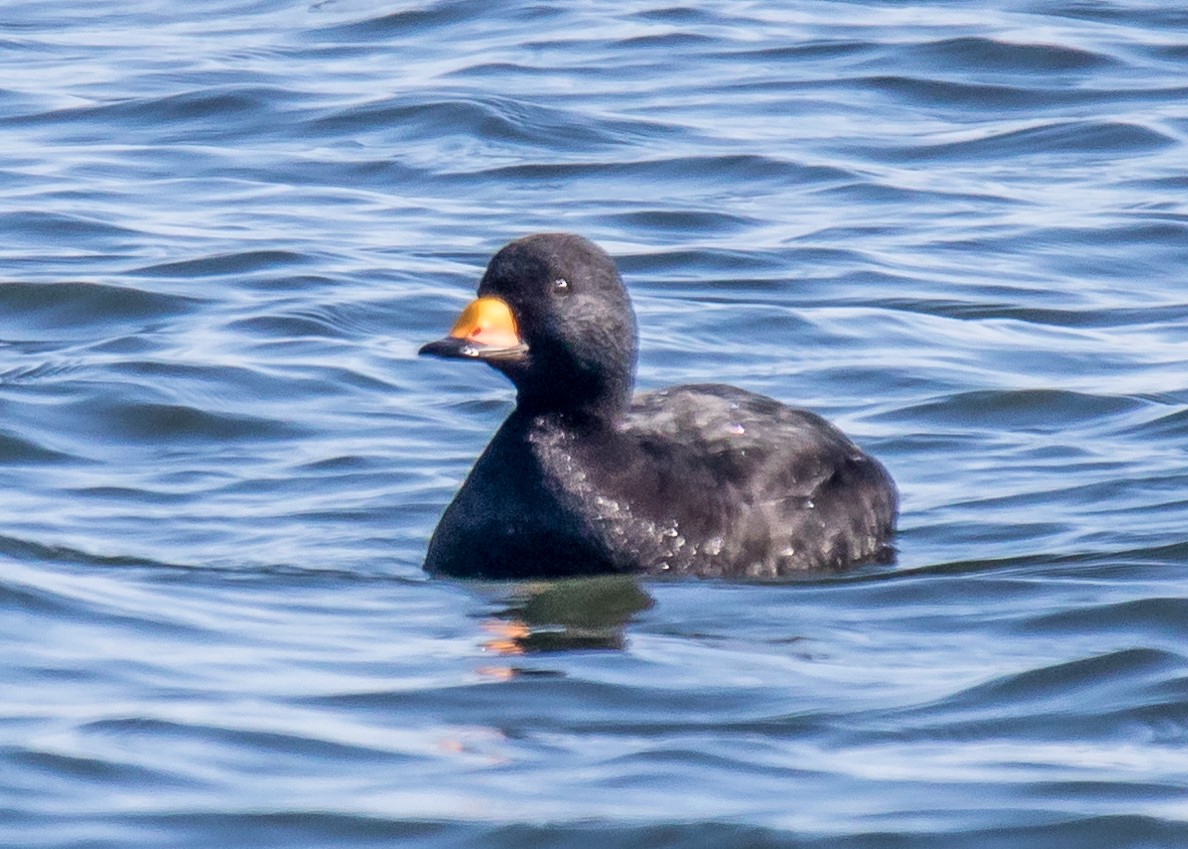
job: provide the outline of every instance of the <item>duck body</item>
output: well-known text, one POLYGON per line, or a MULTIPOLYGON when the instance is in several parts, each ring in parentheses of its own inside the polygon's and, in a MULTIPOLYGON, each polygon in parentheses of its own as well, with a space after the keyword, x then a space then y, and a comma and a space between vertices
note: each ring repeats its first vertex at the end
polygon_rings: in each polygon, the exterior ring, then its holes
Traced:
POLYGON ((630 397, 635 357, 635 320, 613 261, 589 241, 567 234, 541 234, 513 242, 494 257, 479 287, 479 304, 495 304, 494 320, 460 320, 446 340, 424 346, 422 353, 484 360, 509 376, 519 389, 517 406, 492 439, 440 521, 429 545, 425 565, 428 572, 468 578, 543 578, 617 573, 773 578, 840 570, 856 564, 889 559, 898 495, 887 471, 823 418, 751 392, 721 384, 688 385, 630 397))

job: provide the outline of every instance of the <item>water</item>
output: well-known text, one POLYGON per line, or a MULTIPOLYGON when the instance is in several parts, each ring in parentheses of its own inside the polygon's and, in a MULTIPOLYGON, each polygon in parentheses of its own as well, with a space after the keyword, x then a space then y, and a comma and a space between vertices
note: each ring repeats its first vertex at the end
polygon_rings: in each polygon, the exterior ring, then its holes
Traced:
POLYGON ((1188 845, 1188 276, 1188 16, 1175 4, 1152 2, 537 4, 530 3, 28 2, 0 2, 0 435, 0 844, 13 847, 420 846, 1174 847, 1188 845), (618 257, 641 314, 643 387, 713 378, 824 412, 888 465, 904 493, 898 562, 833 579, 786 585, 609 581, 517 588, 426 579, 419 565, 438 514, 511 403, 509 388, 489 369, 416 359, 415 349, 447 328, 492 250, 516 235, 559 227, 593 237, 618 257))

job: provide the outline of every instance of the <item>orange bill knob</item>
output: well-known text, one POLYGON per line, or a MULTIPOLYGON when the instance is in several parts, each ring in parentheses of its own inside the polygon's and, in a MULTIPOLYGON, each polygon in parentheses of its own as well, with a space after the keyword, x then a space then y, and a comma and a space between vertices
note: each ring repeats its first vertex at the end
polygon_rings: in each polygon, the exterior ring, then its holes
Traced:
POLYGON ((505 301, 495 297, 481 297, 467 305, 445 338, 426 344, 419 350, 419 354, 450 358, 496 359, 517 356, 527 351, 527 345, 521 340, 514 317, 505 301))

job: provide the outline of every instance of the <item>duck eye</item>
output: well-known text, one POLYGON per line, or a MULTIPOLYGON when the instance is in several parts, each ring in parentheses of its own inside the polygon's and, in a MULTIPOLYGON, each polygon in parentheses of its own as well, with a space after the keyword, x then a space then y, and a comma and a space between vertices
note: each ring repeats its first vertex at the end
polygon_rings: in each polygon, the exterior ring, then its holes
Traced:
POLYGON ((557 295, 567 295, 571 292, 571 287, 568 281, 562 278, 558 278, 553 281, 552 288, 553 293, 557 295))

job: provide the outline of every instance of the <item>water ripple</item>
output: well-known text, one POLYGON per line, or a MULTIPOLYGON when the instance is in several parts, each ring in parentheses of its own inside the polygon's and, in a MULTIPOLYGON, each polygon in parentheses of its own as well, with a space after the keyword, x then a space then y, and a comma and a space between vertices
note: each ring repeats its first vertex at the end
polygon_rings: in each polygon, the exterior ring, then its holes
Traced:
POLYGON ((1171 847, 1183 844, 1188 688, 1185 624, 1188 268, 1184 12, 1170 3, 780 3, 544 7, 538 4, 219 1, 198 5, 20 2, 7 4, 0 50, 0 207, 0 489, 6 501, 0 537, 0 843, 33 847, 522 846, 1171 847), (617 580, 508 587, 430 581, 420 570, 426 541, 443 507, 514 399, 492 371, 417 359, 417 347, 448 328, 498 244, 528 231, 581 230, 615 254, 640 312, 642 386, 724 380, 823 412, 889 465, 904 495, 897 563, 787 586, 617 580))

